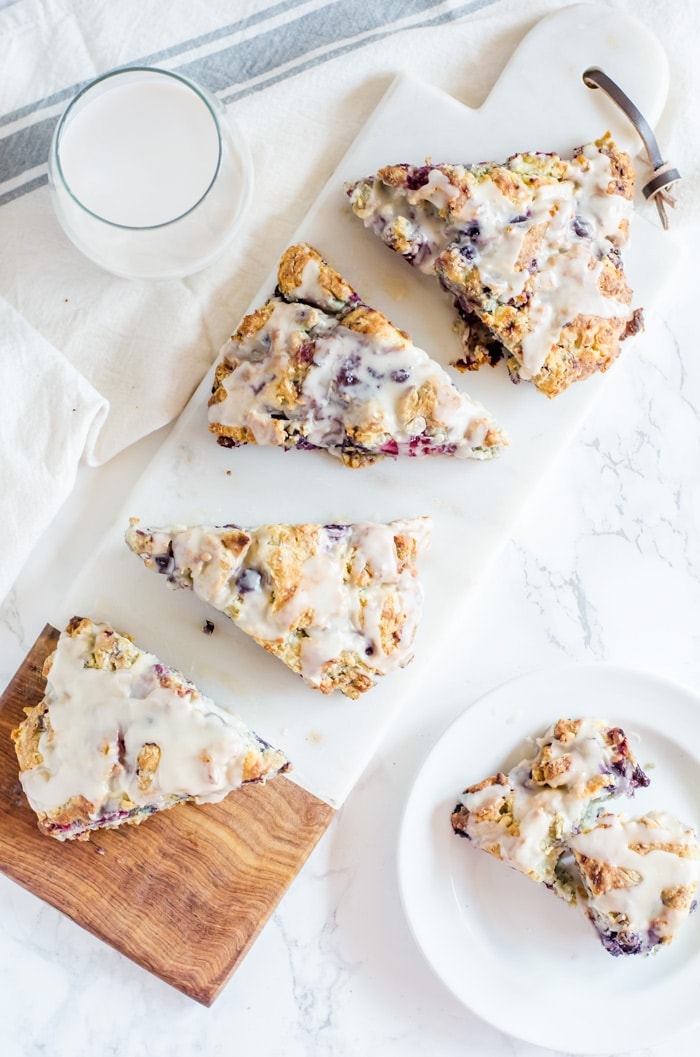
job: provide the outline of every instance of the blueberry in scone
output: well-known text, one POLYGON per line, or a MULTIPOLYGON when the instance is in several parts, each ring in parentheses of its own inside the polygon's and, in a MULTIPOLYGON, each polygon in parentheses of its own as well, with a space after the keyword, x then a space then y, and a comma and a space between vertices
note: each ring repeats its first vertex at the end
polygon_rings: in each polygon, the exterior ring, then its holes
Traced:
POLYGON ((452 297, 458 312, 455 328, 462 337, 463 351, 455 366, 471 370, 504 359, 514 380, 526 379, 551 398, 575 382, 608 368, 619 354, 621 342, 642 328, 642 311, 632 307, 632 293, 625 278, 622 252, 628 239, 634 184, 634 167, 608 134, 577 149, 569 160, 548 152, 514 154, 505 163, 390 165, 346 187, 352 211, 388 246, 420 271, 435 276, 452 297))
POLYGON ((700 875, 700 847, 695 831, 667 811, 650 811, 638 819, 606 812, 569 839, 569 846, 576 868, 572 876, 580 885, 579 898, 605 949, 613 955, 647 954, 671 942, 696 906, 696 893, 700 875))
POLYGON ((455 386, 445 370, 378 311, 368 306, 344 279, 327 264, 316 250, 305 244, 289 247, 280 260, 276 293, 262 307, 246 316, 219 356, 209 406, 209 427, 223 446, 235 447, 244 444, 272 445, 287 449, 322 449, 340 458, 347 467, 364 467, 386 457, 440 455, 488 459, 507 443, 486 410, 455 386))
POLYGON ((599 719, 559 719, 541 738, 536 739, 537 752, 521 761, 505 773, 499 772, 467 787, 460 796, 451 816, 453 830, 515 869, 550 887, 567 900, 575 898, 567 879, 558 872, 559 862, 572 834, 594 818, 612 797, 633 795, 636 788, 647 786, 649 780, 635 759, 625 732, 599 719))
POLYGON ((326 694, 337 690, 354 699, 375 685, 378 678, 412 661, 414 641, 420 618, 423 595, 416 562, 429 545, 431 521, 425 517, 387 523, 268 525, 252 528, 204 526, 143 527, 133 518, 126 533, 126 542, 151 570, 164 574, 170 585, 188 588, 209 605, 226 614, 241 630, 303 678, 307 685, 326 694))
POLYGON ((262 782, 290 768, 285 755, 250 730, 242 720, 201 693, 193 683, 105 623, 74 616, 60 635, 56 648, 44 664, 46 688, 42 701, 25 711, 27 716, 12 734, 20 769, 20 781, 42 833, 60 840, 86 840, 94 830, 140 823, 157 812, 184 802, 217 802, 244 784, 262 782))

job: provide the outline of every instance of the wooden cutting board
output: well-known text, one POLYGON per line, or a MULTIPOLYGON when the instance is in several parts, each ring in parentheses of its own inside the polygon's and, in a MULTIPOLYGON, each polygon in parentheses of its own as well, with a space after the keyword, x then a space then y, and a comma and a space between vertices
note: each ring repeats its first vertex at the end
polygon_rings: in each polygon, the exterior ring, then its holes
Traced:
POLYGON ((17 763, 10 732, 23 719, 23 708, 36 704, 43 695, 42 664, 57 642, 58 632, 47 624, 0 700, 0 870, 146 969, 203 1004, 210 1005, 241 960, 334 816, 335 810, 285 777, 243 788, 216 805, 184 805, 151 817, 145 825, 101 832, 89 841, 62 844, 41 834, 19 784, 17 763))

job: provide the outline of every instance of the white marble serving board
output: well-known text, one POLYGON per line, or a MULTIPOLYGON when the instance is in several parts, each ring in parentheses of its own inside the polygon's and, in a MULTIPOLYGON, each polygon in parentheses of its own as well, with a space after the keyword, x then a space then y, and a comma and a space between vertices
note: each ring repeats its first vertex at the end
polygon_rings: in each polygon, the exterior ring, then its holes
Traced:
MULTIPOLYGON (((74 612, 108 620, 187 675, 220 702, 235 709, 266 739, 284 748, 294 763, 296 781, 334 806, 342 803, 411 695, 421 694, 427 709, 442 680, 433 660, 445 638, 478 619, 471 611, 471 591, 500 552, 520 512, 561 455, 608 378, 604 376, 581 383, 551 402, 525 383, 514 387, 503 369, 455 375, 456 382, 488 406, 510 437, 510 446, 500 459, 488 462, 433 459, 386 461, 365 470, 350 470, 326 454, 250 447, 232 450, 219 447, 207 429, 206 406, 212 380, 208 375, 123 506, 123 514, 92 556, 59 613, 48 615, 58 627, 74 612), (128 516, 138 516, 143 524, 196 523, 334 522, 390 519, 425 514, 433 516, 433 545, 421 565, 426 598, 412 666, 387 678, 356 703, 336 693, 328 698, 307 688, 302 681, 189 592, 169 590, 164 579, 147 571, 122 542, 128 516), (215 621, 214 635, 201 633, 207 617, 215 621)), ((621 146, 637 154, 637 135, 603 94, 586 89, 580 76, 588 66, 599 65, 621 84, 654 125, 667 97, 668 71, 664 52, 641 24, 606 7, 584 4, 562 10, 537 24, 513 56, 485 104, 475 111, 430 86, 402 76, 396 80, 342 161, 297 232, 297 240, 309 240, 362 294, 446 366, 458 353, 451 306, 433 281, 414 272, 350 215, 342 185, 390 162, 501 160, 521 149, 568 151, 610 129, 621 146)), ((661 278, 673 270, 675 246, 662 229, 637 216, 626 261, 636 301, 649 311, 661 295, 661 278)), ((270 261, 270 277, 251 308, 262 303, 273 292, 276 261, 270 261)), ((643 335, 630 342, 623 355, 632 356, 643 335)))

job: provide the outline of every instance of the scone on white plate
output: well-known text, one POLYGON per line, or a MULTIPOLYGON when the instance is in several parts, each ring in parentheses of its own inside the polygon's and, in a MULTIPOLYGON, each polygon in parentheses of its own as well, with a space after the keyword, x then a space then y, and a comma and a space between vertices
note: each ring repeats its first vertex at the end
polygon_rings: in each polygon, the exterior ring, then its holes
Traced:
POLYGON ((606 950, 615 955, 647 954, 672 941, 696 905, 696 895, 700 874, 700 848, 696 832, 668 812, 650 811, 638 819, 607 812, 569 838, 568 844, 576 865, 582 890, 580 902, 606 950))
POLYGON ((567 900, 573 898, 570 886, 562 881, 557 868, 571 835, 597 816, 602 806, 613 797, 631 796, 638 787, 647 786, 649 780, 637 762, 624 731, 599 719, 560 719, 537 741, 537 753, 520 761, 506 773, 499 772, 467 787, 459 798, 451 816, 453 830, 507 865, 552 888, 567 900))

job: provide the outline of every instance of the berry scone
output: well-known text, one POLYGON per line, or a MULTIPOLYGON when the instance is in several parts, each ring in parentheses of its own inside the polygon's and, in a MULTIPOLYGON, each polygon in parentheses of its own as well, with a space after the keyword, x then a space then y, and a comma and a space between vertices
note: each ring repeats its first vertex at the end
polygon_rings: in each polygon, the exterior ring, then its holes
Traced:
POLYGON ((607 369, 619 354, 621 341, 642 329, 642 311, 631 307, 632 293, 625 278, 621 252, 628 238, 634 185, 634 166, 608 134, 577 149, 569 160, 552 153, 513 154, 505 163, 390 165, 346 187, 352 210, 382 241, 420 271, 433 275, 454 298, 465 353, 458 365, 468 370, 506 358, 513 380, 526 379, 551 398, 574 382, 607 369))
POLYGON ((695 894, 700 878, 700 848, 695 831, 667 812, 652 811, 639 818, 629 818, 609 812, 601 815, 594 824, 571 836, 569 843, 583 888, 582 904, 604 947, 613 955, 647 954, 672 941, 696 904, 695 894))
POLYGON ((571 835, 597 816, 606 801, 621 795, 631 796, 638 787, 648 785, 649 780, 635 759, 624 731, 601 720, 587 719, 561 719, 536 741, 538 748, 536 755, 524 759, 506 773, 500 772, 466 788, 459 798, 451 816, 453 830, 487 852, 536 881, 545 884, 570 901, 574 898, 568 880, 558 874, 558 864, 571 835))
POLYGON ((218 802, 243 784, 262 782, 290 768, 285 755, 262 740, 236 716, 207 698, 188 680, 106 624, 75 616, 60 635, 56 649, 45 661, 46 692, 42 701, 31 709, 12 735, 20 768, 20 781, 42 833, 60 840, 88 840, 93 830, 140 823, 151 815, 185 801, 218 802))
POLYGON ((199 598, 230 617, 239 628, 304 679, 307 685, 326 694, 336 689, 353 699, 372 687, 380 676, 407 665, 413 658, 413 644, 420 617, 423 594, 415 563, 429 545, 431 521, 426 517, 387 523, 271 525, 245 529, 236 526, 143 528, 133 518, 126 533, 126 543, 153 570, 163 574, 171 586, 191 588, 199 598))
POLYGON ((279 261, 277 292, 263 307, 246 316, 219 356, 209 408, 209 427, 223 446, 235 447, 244 444, 273 445, 288 449, 324 449, 352 467, 367 466, 386 456, 450 455, 486 459, 501 449, 506 441, 486 410, 455 386, 446 371, 382 314, 364 303, 346 281, 308 244, 290 246, 279 261))

